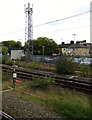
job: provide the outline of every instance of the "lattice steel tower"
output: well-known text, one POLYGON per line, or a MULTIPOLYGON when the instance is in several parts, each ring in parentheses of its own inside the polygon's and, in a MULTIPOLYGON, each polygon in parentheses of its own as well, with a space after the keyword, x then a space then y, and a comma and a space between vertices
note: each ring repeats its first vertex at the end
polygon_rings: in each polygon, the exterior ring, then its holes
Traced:
POLYGON ((33 10, 33 3, 31 7, 30 8, 30 4, 29 2, 27 8, 25 4, 25 16, 26 14, 25 21, 25 42, 29 41, 28 42, 27 45, 28 43, 28 47, 27 52, 29 57, 30 57, 30 53, 33 54, 33 46, 32 42, 33 38, 33 22, 32 18, 33 10))

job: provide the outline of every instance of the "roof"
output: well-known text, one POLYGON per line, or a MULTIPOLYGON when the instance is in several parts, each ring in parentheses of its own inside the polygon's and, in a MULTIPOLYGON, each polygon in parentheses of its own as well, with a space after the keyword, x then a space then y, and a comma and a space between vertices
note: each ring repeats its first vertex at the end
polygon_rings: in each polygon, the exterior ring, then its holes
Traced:
POLYGON ((70 44, 61 44, 60 43, 59 48, 68 48, 70 44))
POLYGON ((75 44, 63 44, 59 45, 59 48, 88 48, 92 49, 92 44, 91 43, 81 44, 77 43, 75 44))
POLYGON ((90 45, 86 44, 73 44, 67 47, 71 48, 90 48, 90 45))

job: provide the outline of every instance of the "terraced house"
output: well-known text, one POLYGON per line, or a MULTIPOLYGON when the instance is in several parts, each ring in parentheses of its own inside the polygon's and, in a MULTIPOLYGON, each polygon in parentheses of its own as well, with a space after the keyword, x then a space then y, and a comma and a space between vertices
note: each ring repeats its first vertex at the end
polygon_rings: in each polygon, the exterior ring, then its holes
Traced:
POLYGON ((61 48, 61 53, 67 55, 81 56, 88 56, 92 55, 92 44, 90 43, 86 43, 86 40, 82 40, 84 41, 77 41, 75 44, 74 41, 70 41, 70 43, 69 44, 65 44, 63 41, 61 45, 59 45, 60 50, 61 48))

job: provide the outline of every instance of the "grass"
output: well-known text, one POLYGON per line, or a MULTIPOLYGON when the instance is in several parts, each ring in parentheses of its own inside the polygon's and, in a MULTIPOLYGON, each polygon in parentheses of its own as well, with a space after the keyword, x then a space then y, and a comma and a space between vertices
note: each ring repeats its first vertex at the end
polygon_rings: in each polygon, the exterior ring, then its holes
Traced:
POLYGON ((10 81, 8 80, 12 79, 12 73, 10 73, 2 72, 2 81, 10 81))
MULTIPOLYGON (((13 91, 10 91, 10 94, 12 94, 24 100, 28 100, 31 101, 31 100, 43 106, 48 107, 48 109, 54 110, 59 115, 63 117, 67 117, 72 119, 76 118, 80 119, 89 118, 89 119, 90 120, 91 120, 92 116, 92 109, 90 105, 91 105, 91 97, 88 95, 78 92, 74 91, 70 91, 70 90, 59 87, 48 87, 50 88, 46 90, 36 89, 32 89, 30 86, 30 81, 26 81, 28 82, 23 82, 20 84, 16 83, 16 85, 13 91)), ((8 86, 12 87, 12 83, 11 81, 7 81, 3 80, 3 85, 4 85, 3 89, 7 88, 7 86, 8 86)))
POLYGON ((43 63, 39 63, 31 62, 20 61, 16 61, 16 65, 20 66, 18 67, 30 68, 28 69, 32 69, 36 70, 34 69, 38 70, 36 69, 40 70, 44 70, 55 71, 55 69, 54 65, 51 64, 51 65, 43 63))
MULTIPOLYGON (((56 62, 59 64, 57 66, 59 67, 56 67, 56 63, 50 64, 52 63, 47 63, 35 62, 29 61, 31 62, 27 61, 24 61, 18 60, 14 63, 20 67, 23 67, 29 69, 36 70, 40 70, 49 71, 56 72, 56 71, 61 74, 71 74, 79 76, 84 77, 92 78, 92 73, 91 75, 92 72, 91 67, 87 65, 74 64, 73 62, 74 66, 75 66, 73 69, 73 66, 71 62, 69 63, 68 65, 66 61, 65 66, 63 61, 63 64, 61 61, 62 65, 61 66, 59 62, 56 62), (61 69, 62 67, 62 71, 61 69), (71 63, 71 66, 70 64, 71 63)), ((11 60, 6 60, 5 64, 6 62, 8 65, 12 65, 13 64, 11 60)))
MULTIPOLYGON (((16 61, 16 63, 14 63, 20 67, 22 67, 35 70, 40 70, 51 71, 55 72, 56 71, 55 64, 50 64, 52 63, 48 64, 50 63, 42 63, 30 62, 20 61, 16 61)), ((91 77, 92 79, 92 73, 91 75, 92 71, 90 68, 90 66, 86 65, 74 64, 75 67, 74 68, 74 74, 72 71, 72 74, 83 77, 87 77, 90 78, 91 77), (77 69, 79 71, 75 72, 77 69)), ((71 67, 72 67, 71 65, 70 68, 68 69, 73 69, 71 67)), ((65 69, 67 67, 66 65, 65 69)), ((59 66, 60 68, 60 63, 59 66)))

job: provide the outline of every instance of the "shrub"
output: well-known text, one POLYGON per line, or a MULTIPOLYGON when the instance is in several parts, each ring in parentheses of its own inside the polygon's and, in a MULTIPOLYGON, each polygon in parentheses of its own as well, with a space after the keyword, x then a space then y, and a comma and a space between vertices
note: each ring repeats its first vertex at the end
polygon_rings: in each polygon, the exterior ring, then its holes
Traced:
POLYGON ((88 67, 84 65, 80 67, 80 72, 81 70, 80 75, 80 76, 85 77, 90 77, 90 68, 88 68, 88 67))
POLYGON ((2 57, 0 57, 0 64, 2 64, 2 57))
POLYGON ((21 61, 26 61, 26 57, 24 55, 22 58, 21 56, 21 61))
POLYGON ((2 72, 2 81, 10 81, 8 80, 12 79, 12 74, 10 73, 2 72))
POLYGON ((6 61, 5 60, 5 64, 8 65, 12 66, 13 64, 13 60, 9 59, 6 61))
POLYGON ((73 74, 74 72, 74 63, 71 61, 73 60, 65 56, 63 56, 61 57, 56 61, 55 66, 56 72, 62 74, 73 74))
POLYGON ((50 85, 54 84, 54 79, 49 77, 41 78, 43 79, 36 77, 32 77, 32 81, 30 85, 31 85, 32 88, 39 88, 43 90, 46 90, 49 86, 50 85))
POLYGON ((2 59, 2 64, 6 64, 4 63, 9 59, 5 56, 3 56, 2 59))

